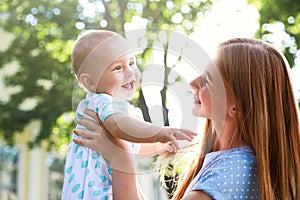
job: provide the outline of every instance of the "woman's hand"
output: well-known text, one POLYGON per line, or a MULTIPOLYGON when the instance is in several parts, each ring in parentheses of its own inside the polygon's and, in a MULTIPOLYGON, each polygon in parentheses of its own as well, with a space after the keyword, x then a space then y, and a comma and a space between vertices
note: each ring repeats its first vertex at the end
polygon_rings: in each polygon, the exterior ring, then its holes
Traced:
POLYGON ((76 129, 75 128, 74 133, 82 137, 79 139, 74 139, 74 142, 83 146, 89 147, 102 154, 103 149, 102 148, 99 144, 110 141, 114 142, 114 139, 103 126, 102 122, 99 119, 97 115, 94 111, 90 110, 85 110, 84 113, 96 120, 98 123, 92 120, 87 118, 83 118, 77 121, 77 123, 87 128, 88 129, 82 130, 84 129, 76 129))
POLYGON ((136 172, 134 161, 134 154, 132 151, 131 143, 129 143, 123 140, 115 138, 108 132, 97 117, 96 113, 91 110, 86 110, 85 114, 99 121, 99 123, 87 118, 84 118, 77 121, 77 123, 87 128, 86 130, 80 129, 75 129, 74 133, 82 137, 79 139, 74 139, 74 142, 80 145, 88 147, 100 153, 104 157, 105 157, 110 164, 112 168, 120 171, 133 173, 136 172))

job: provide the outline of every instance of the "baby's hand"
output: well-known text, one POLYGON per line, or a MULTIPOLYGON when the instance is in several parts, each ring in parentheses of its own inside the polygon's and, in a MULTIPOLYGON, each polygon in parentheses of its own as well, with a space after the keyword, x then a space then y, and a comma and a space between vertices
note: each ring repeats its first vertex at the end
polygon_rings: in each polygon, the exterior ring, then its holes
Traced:
POLYGON ((164 143, 169 142, 170 142, 174 145, 176 149, 178 149, 180 148, 178 143, 177 140, 185 140, 192 141, 192 140, 197 134, 191 131, 184 129, 182 129, 170 128, 165 127, 161 129, 157 136, 158 142, 164 143))
POLYGON ((173 143, 170 142, 166 143, 160 143, 158 142, 153 144, 155 149, 155 153, 156 151, 157 155, 162 156, 169 156, 167 155, 175 154, 176 152, 176 148, 173 144, 173 143))

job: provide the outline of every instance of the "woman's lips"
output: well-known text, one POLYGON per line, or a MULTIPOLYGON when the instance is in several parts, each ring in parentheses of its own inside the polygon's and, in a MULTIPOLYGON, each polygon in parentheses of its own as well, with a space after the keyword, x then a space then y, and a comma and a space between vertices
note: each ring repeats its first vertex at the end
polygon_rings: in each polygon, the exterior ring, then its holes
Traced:
POLYGON ((197 104, 201 104, 201 102, 197 97, 196 99, 196 95, 194 95, 194 103, 197 104))
POLYGON ((201 104, 201 101, 199 100, 195 100, 194 103, 197 104, 201 104))

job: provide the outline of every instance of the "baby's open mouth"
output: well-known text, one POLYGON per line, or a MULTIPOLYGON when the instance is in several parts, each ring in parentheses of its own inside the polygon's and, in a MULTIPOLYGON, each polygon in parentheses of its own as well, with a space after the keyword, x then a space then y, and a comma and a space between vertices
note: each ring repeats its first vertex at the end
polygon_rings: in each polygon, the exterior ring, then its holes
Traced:
POLYGON ((135 81, 130 81, 132 82, 127 83, 121 86, 124 87, 126 89, 133 89, 135 86, 135 81))

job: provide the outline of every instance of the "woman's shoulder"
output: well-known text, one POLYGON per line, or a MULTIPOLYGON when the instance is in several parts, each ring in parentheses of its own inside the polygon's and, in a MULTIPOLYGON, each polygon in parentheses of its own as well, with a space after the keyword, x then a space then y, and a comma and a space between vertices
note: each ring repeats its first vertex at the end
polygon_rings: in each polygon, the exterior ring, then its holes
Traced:
POLYGON ((209 153, 206 157, 203 165, 203 169, 208 169, 208 171, 216 173, 233 173, 238 174, 256 173, 256 159, 254 154, 252 150, 248 147, 238 147, 240 148, 236 148, 228 150, 209 153))
POLYGON ((248 147, 240 147, 233 149, 209 153, 206 157, 202 168, 199 175, 195 189, 202 190, 211 196, 215 198, 217 193, 222 196, 226 199, 231 199, 235 197, 242 197, 243 200, 247 197, 252 197, 255 199, 259 199, 258 184, 257 174, 256 161, 253 151, 248 147))
POLYGON ((242 161, 251 161, 256 162, 255 156, 251 148, 247 146, 244 146, 240 147, 227 150, 221 151, 212 152, 206 155, 206 159, 221 162, 231 161, 236 160, 237 162, 238 163, 242 161))

